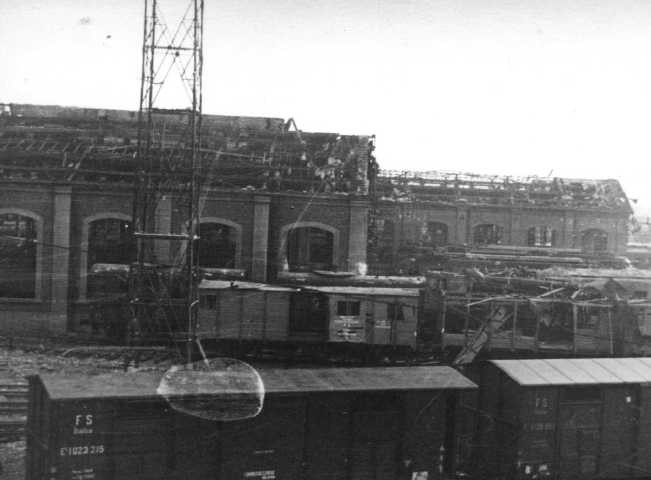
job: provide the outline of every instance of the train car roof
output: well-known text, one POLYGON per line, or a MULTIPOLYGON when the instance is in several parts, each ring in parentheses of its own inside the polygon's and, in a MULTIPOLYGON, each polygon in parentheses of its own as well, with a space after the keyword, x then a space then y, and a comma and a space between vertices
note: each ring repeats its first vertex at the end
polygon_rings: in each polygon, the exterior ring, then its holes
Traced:
POLYGON ((234 280, 202 280, 199 285, 199 290, 226 290, 230 289, 251 290, 281 292, 295 292, 300 290, 311 291, 327 294, 352 295, 363 296, 385 296, 408 297, 419 297, 419 288, 391 287, 372 287, 350 286, 322 286, 302 285, 298 287, 287 287, 278 285, 234 280))
POLYGON ((423 366, 419 367, 373 367, 310 369, 295 369, 287 370, 277 369, 260 371, 266 391, 281 392, 372 391, 397 390, 431 390, 476 388, 475 384, 455 369, 445 366, 423 366))
MULTIPOLYGON (((380 367, 301 369, 263 369, 257 370, 264 386, 264 392, 274 394, 379 391, 442 390, 475 389, 477 385, 453 368, 445 366, 421 366, 417 367, 380 367)), ((114 373, 90 376, 68 375, 41 375, 40 378, 50 398, 58 400, 152 398, 158 397, 157 388, 164 374, 163 372, 133 372, 131 373, 114 373)), ((214 394, 231 394, 252 393, 238 390, 237 383, 227 383, 223 388, 215 388, 214 394)), ((215 375, 216 381, 223 381, 223 376, 215 375)))
POLYGON ((543 279, 552 279, 561 278, 565 279, 569 277, 596 278, 612 278, 618 280, 630 279, 633 280, 637 279, 646 280, 651 279, 651 271, 632 267, 623 269, 589 268, 567 268, 554 267, 543 270, 538 273, 538 278, 543 279))
POLYGON ((635 384, 651 382, 651 358, 588 358, 554 359, 495 360, 490 362, 502 371, 518 384, 524 386, 543 386, 617 384, 635 384))
POLYGON ((419 297, 419 288, 381 287, 366 287, 344 286, 304 286, 302 289, 316 291, 327 294, 353 295, 364 296, 382 296, 419 297))
POLYGON ((297 289, 276 285, 269 284, 235 280, 202 280, 199 285, 199 290, 225 290, 229 289, 252 290, 264 291, 285 292, 292 292, 297 291, 297 289))

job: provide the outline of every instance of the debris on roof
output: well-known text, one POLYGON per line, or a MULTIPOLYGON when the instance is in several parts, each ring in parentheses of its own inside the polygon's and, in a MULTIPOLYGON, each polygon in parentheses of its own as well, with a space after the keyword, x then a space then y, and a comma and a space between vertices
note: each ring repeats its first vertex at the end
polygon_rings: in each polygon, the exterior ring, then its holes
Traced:
MULTIPOLYGON (((222 116, 202 114, 200 154, 204 171, 204 187, 220 187, 232 189, 326 193, 367 194, 369 184, 369 166, 374 167, 372 136, 340 135, 336 133, 311 133, 289 128, 295 123, 276 118, 222 116)), ((0 178, 15 180, 60 180, 90 182, 130 183, 135 175, 138 131, 138 113, 132 111, 32 105, 8 104, 9 108, 0 109, 0 178)), ((174 176, 178 183, 189 175, 189 162, 177 161, 189 151, 187 132, 189 112, 181 110, 157 111, 152 116, 155 130, 152 149, 159 157, 166 174, 174 176)))
POLYGON ((419 289, 415 288, 378 287, 341 286, 305 286, 303 289, 331 295, 340 295, 361 296, 361 297, 370 296, 410 297, 419 297, 419 289))
POLYGON ((453 204, 522 205, 624 211, 632 213, 630 204, 619 182, 613 179, 601 180, 550 178, 533 176, 527 177, 487 175, 438 171, 422 172, 381 170, 378 175, 376 188, 384 201, 420 201, 453 204))

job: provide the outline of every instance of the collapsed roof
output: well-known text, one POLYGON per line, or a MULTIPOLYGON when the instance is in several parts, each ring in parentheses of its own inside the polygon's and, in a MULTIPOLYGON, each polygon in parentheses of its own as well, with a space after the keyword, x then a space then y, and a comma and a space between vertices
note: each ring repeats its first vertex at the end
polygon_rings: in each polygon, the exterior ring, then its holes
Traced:
POLYGON ((434 171, 422 172, 381 170, 377 179, 377 190, 382 199, 389 201, 416 201, 441 203, 453 205, 468 204, 507 205, 608 210, 632 213, 632 208, 619 182, 613 179, 601 180, 554 178, 532 176, 526 177, 487 175, 454 172, 434 171))
MULTIPOLYGON (((287 122, 279 118, 206 115, 201 117, 201 164, 204 186, 318 193, 348 193, 365 195, 368 191, 368 166, 374 163, 372 137, 363 136, 300 132, 291 119, 287 122)), ((0 104, 0 177, 9 180, 130 183, 137 169, 136 159, 138 140, 138 113, 133 111, 18 104, 0 104)), ((154 128, 152 138, 152 153, 162 174, 175 176, 176 181, 189 175, 189 112, 181 110, 158 110, 151 115, 154 128)))
MULTIPOLYGON (((618 180, 598 180, 503 176, 437 171, 424 172, 379 170, 373 154, 373 137, 299 131, 292 119, 285 121, 281 118, 204 115, 201 121, 201 142, 202 176, 209 187, 367 195, 371 181, 375 182, 378 198, 389 201, 430 202, 454 205, 465 204, 510 205, 584 209, 633 213, 627 198, 618 180)), ((0 178, 18 181, 46 181, 131 183, 137 167, 135 160, 138 140, 138 113, 134 111, 21 104, 0 104, 0 178)), ((189 174, 189 110, 158 110, 152 114, 153 125, 152 148, 163 175, 174 175, 176 181, 189 174)))

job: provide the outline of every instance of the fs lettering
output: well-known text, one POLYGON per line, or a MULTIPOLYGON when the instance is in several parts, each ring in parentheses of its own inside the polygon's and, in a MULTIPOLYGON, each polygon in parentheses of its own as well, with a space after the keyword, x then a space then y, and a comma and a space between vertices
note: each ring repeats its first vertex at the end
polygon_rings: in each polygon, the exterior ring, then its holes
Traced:
POLYGON ((79 415, 75 415, 75 419, 74 424, 75 427, 89 427, 93 425, 93 415, 91 414, 77 414, 79 415))

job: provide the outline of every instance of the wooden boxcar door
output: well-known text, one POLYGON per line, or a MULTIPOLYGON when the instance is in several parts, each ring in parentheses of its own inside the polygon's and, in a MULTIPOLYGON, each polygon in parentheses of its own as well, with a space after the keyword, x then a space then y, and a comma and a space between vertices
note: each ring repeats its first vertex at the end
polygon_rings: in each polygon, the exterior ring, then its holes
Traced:
POLYGON ((300 292, 291 294, 290 308, 289 339, 297 341, 311 341, 318 342, 325 341, 328 336, 328 300, 325 295, 318 293, 311 293, 300 292))
POLYGON ((400 398, 392 395, 380 395, 375 397, 364 396, 358 400, 352 419, 352 444, 349 456, 349 480, 395 480, 398 476, 398 465, 402 438, 403 416, 400 398))
POLYGON ((306 448, 304 461, 305 469, 305 478, 312 480, 340 480, 346 478, 347 470, 347 454, 349 445, 350 427, 350 415, 351 399, 349 394, 334 393, 330 394, 316 394, 308 397, 306 433, 306 448))
POLYGON ((219 462, 221 469, 221 475, 218 480, 244 479, 249 480, 277 480, 301 478, 303 467, 305 420, 305 401, 297 397, 266 397, 264 408, 258 416, 250 419, 223 423, 218 439, 221 447, 221 458, 219 462))
POLYGON ((638 396, 637 411, 637 427, 635 447, 636 447, 636 455, 634 467, 638 475, 642 476, 651 472, 651 429, 647 428, 651 423, 651 385, 647 384, 643 384, 637 387, 638 396))
POLYGON ((628 476, 632 473, 639 474, 639 472, 632 470, 635 462, 636 451, 635 447, 636 433, 636 424, 638 420, 638 389, 632 386, 613 386, 607 388, 604 395, 603 422, 603 433, 601 441, 601 456, 599 464, 599 476, 607 478, 622 478, 628 476))
POLYGON ((601 389, 593 387, 568 387, 561 390, 561 401, 559 407, 559 442, 560 478, 564 479, 575 478, 594 478, 597 472, 599 456, 601 431, 600 431, 602 403, 601 389))

